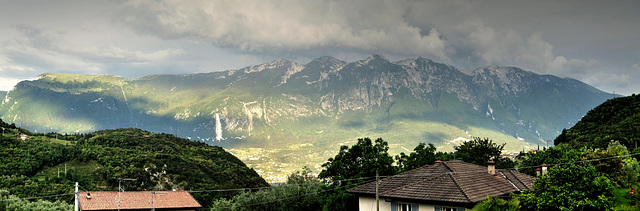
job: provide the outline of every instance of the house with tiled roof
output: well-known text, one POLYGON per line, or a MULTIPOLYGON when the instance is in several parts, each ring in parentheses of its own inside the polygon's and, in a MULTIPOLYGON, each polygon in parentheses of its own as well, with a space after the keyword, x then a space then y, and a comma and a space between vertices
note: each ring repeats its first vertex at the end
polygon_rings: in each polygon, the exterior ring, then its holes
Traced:
MULTIPOLYGON (((511 193, 517 193, 521 191, 533 189, 534 177, 510 170, 496 170, 494 165, 486 167, 459 161, 437 162, 433 165, 428 165, 397 175, 380 180, 378 187, 380 210, 403 211, 460 211, 470 209, 479 202, 486 199, 488 195, 495 196, 507 196, 511 193)), ((375 187, 375 182, 371 182, 346 191, 359 196, 359 210, 376 210, 375 187)))
POLYGON ((127 211, 150 210, 165 211, 163 210, 183 211, 196 210, 202 207, 192 196, 189 192, 185 191, 132 191, 130 192, 80 192, 78 197, 79 209, 83 211, 99 211, 120 210, 127 211))

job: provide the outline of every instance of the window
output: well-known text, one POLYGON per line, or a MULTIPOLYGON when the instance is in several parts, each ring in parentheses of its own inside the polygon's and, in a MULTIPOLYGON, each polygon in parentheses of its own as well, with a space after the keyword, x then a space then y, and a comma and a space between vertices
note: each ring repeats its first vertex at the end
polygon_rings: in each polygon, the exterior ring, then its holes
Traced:
POLYGON ((408 204, 398 203, 398 211, 412 211, 411 207, 412 208, 411 204, 408 204))
POLYGON ((392 203, 391 204, 391 211, 419 211, 419 207, 418 204, 399 203, 394 202, 392 203))
POLYGON ((435 209, 435 211, 464 211, 466 210, 465 208, 461 208, 445 207, 440 207, 436 206, 435 209))

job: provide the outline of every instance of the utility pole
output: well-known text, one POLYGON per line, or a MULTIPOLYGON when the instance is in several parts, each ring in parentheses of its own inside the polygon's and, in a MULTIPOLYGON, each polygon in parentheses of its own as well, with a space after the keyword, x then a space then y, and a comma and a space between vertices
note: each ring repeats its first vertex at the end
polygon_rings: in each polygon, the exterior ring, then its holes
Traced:
POLYGON ((74 211, 79 211, 79 207, 78 204, 79 206, 78 192, 78 188, 79 186, 77 181, 75 184, 75 198, 74 207, 74 211))
MULTIPOLYGON (((151 191, 151 211, 155 211, 154 204, 154 196, 156 193, 154 190, 152 193, 151 191)), ((163 192, 159 192, 161 193, 157 193, 158 194, 162 195, 163 194, 167 194, 163 192)))
POLYGON ((121 183, 123 181, 135 181, 138 179, 122 178, 124 179, 119 179, 119 183, 118 198, 118 211, 120 211, 121 197, 121 192, 124 192, 124 188, 122 188, 121 183))
POLYGON ((379 203, 379 175, 378 168, 376 168, 376 178, 375 185, 376 201, 376 210, 378 211, 380 210, 379 203))

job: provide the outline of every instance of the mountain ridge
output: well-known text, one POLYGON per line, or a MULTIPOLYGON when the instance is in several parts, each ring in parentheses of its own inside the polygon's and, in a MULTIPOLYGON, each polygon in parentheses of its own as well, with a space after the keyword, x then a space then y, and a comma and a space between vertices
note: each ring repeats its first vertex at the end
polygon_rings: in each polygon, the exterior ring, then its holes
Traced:
POLYGON ((406 151, 421 142, 433 143, 442 150, 451 150, 458 140, 465 140, 474 137, 489 137, 500 143, 507 143, 507 150, 516 151, 546 143, 542 141, 557 136, 563 128, 571 127, 589 110, 603 102, 611 95, 576 80, 538 74, 515 67, 490 66, 468 71, 420 57, 392 62, 380 55, 373 55, 363 60, 346 62, 330 57, 319 57, 305 64, 280 59, 265 63, 228 71, 175 75, 153 75, 132 79, 110 76, 49 74, 38 80, 21 82, 7 94, 0 106, 0 117, 32 130, 76 133, 125 127, 134 127, 156 132, 163 132, 224 147, 257 169, 264 170, 261 175, 295 170, 302 165, 315 166, 334 154, 332 149, 364 136, 382 137, 389 141, 392 152, 406 151), (275 161, 292 165, 275 167, 266 165, 275 161))

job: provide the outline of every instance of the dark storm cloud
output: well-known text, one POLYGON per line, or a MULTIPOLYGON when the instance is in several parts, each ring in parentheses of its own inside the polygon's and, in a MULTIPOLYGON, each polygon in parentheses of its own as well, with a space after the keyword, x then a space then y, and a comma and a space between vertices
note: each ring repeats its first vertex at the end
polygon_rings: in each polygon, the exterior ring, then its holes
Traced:
POLYGON ((12 83, 19 79, 31 78, 40 73, 55 71, 98 74, 107 73, 134 77, 158 73, 186 73, 230 69, 258 63, 281 57, 303 62, 325 54, 351 61, 375 53, 394 59, 420 56, 468 69, 491 65, 516 66, 539 73, 577 78, 606 91, 629 94, 638 90, 638 62, 640 58, 638 1, 485 1, 450 0, 446 1, 412 1, 356 0, 304 1, 296 0, 274 1, 169 1, 134 0, 93 2, 79 1, 49 2, 43 6, 39 3, 18 1, 4 3, 0 9, 0 47, 0 80, 12 83))

